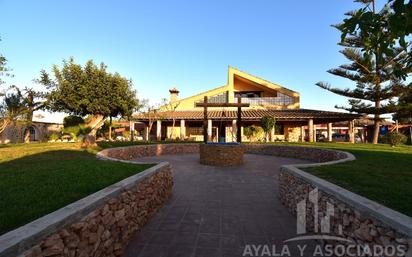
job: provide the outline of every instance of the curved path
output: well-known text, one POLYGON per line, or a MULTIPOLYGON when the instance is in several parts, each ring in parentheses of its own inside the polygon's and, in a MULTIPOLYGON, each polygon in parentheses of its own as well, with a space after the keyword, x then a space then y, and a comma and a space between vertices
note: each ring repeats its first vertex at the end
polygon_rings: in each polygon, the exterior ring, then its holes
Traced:
POLYGON ((124 254, 125 257, 142 257, 203 256, 207 257, 222 256, 242 256, 245 244, 255 244, 282 245, 283 240, 296 236, 296 220, 279 201, 277 179, 280 166, 285 164, 310 163, 306 161, 272 156, 245 154, 245 165, 238 167, 216 167, 201 165, 198 160, 198 154, 182 154, 140 158, 135 161, 153 162, 168 161, 172 164, 174 179, 173 195, 170 200, 150 222, 130 243, 124 254))

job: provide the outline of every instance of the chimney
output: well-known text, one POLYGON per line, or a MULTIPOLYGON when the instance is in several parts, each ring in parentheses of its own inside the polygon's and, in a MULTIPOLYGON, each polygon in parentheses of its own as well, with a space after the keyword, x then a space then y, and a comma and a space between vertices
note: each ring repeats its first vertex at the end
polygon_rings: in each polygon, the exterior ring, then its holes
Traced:
POLYGON ((169 88, 170 96, 170 103, 174 103, 177 102, 178 98, 179 91, 174 87, 170 89, 169 88))

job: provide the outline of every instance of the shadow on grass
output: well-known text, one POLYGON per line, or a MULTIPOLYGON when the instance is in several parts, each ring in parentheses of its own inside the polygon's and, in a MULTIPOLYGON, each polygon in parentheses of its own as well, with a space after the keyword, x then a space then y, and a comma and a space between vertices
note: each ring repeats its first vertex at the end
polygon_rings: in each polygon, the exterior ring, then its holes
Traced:
POLYGON ((101 189, 142 171, 152 166, 151 164, 132 164, 99 160, 95 156, 95 155, 84 150, 57 150, 29 155, 9 161, 4 162, 0 164, 0 234, 4 233, 69 204, 101 189))

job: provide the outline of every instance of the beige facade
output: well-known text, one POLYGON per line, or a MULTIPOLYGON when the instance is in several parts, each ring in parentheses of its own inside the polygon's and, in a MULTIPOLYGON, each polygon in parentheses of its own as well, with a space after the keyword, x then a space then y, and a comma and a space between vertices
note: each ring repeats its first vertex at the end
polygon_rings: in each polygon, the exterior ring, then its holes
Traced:
MULTIPOLYGON (((312 123, 317 124, 354 119, 353 115, 342 113, 300 109, 300 93, 229 66, 227 84, 186 98, 179 99, 179 91, 175 88, 170 89, 170 103, 161 107, 153 126, 150 132, 151 137, 146 139, 159 139, 164 140, 173 139, 203 141, 204 107, 196 107, 196 103, 203 102, 206 96, 209 103, 237 103, 240 97, 241 103, 249 103, 250 107, 243 107, 241 117, 242 141, 249 141, 244 134, 244 128, 251 125, 260 126, 260 121, 263 116, 273 116, 276 121, 276 128, 271 132, 270 140, 288 141, 293 142, 305 140, 313 141, 314 137, 309 136, 314 134, 301 128, 312 123)), ((236 141, 237 107, 208 107, 207 134, 211 141, 219 141, 232 142, 236 141)), ((147 124, 150 118, 148 114, 141 114, 135 118, 147 124)))
POLYGON ((6 129, 0 136, 0 143, 4 144, 11 143, 37 142, 42 142, 47 141, 49 136, 54 133, 58 133, 63 128, 63 124, 52 123, 38 122, 32 122, 31 124, 27 124, 22 122, 17 122, 8 126, 6 129))

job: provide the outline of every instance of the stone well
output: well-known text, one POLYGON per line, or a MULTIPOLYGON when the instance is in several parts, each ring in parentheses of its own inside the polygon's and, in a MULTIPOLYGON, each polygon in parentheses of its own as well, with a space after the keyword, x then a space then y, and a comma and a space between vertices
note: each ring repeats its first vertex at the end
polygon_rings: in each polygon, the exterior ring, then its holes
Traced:
POLYGON ((243 164, 243 156, 244 152, 242 146, 237 143, 207 143, 205 144, 201 144, 199 149, 200 155, 200 163, 202 164, 216 166, 235 166, 243 164))

